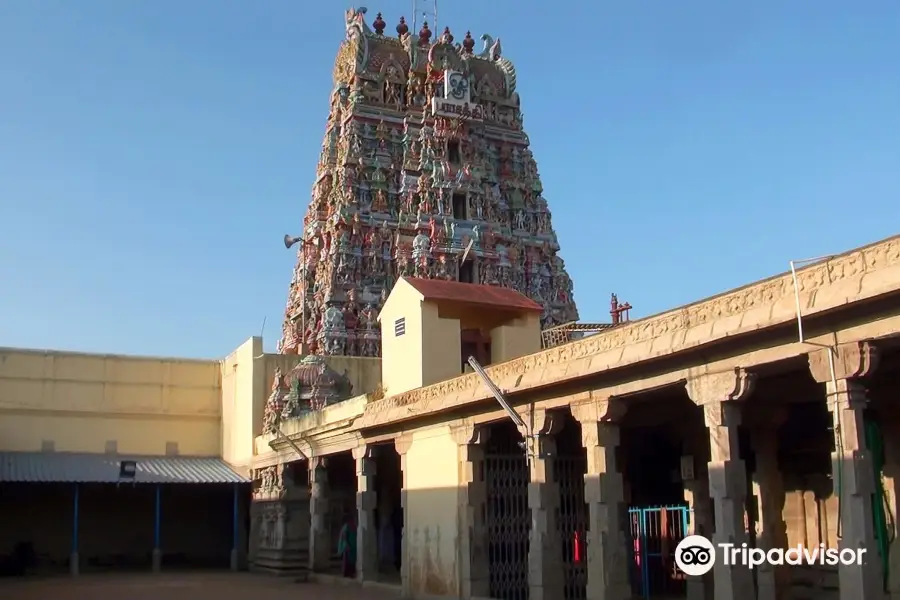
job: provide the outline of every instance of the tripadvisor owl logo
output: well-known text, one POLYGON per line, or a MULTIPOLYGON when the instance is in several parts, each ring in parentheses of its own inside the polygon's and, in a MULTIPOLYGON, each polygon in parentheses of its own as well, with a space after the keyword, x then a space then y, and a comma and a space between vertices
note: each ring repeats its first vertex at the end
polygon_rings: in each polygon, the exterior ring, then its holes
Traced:
POLYGON ((678 568, 688 576, 701 576, 711 571, 718 558, 724 566, 735 566, 742 565, 750 570, 767 563, 774 565, 860 565, 864 563, 865 549, 843 548, 844 549, 826 548, 823 544, 813 547, 805 547, 801 545, 785 549, 777 548, 766 550, 750 547, 745 543, 739 546, 732 543, 720 543, 715 545, 704 536, 691 535, 684 538, 677 546, 675 552, 675 561, 678 568))
POLYGON ((716 549, 710 540, 702 536, 696 535, 690 535, 681 540, 675 550, 675 561, 678 568, 688 576, 700 576, 705 574, 713 568, 716 557, 716 549))

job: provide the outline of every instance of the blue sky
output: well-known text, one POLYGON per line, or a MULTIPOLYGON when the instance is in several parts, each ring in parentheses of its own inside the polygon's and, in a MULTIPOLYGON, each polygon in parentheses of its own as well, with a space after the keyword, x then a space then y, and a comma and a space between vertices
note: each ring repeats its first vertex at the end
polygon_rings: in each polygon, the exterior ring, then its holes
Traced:
MULTIPOLYGON (((286 0, 1 0, 0 5, 0 346, 197 357, 221 357, 260 328, 265 317, 266 349, 274 350, 295 257, 281 243, 282 234, 297 232, 309 199, 326 117, 334 56, 343 35, 343 3, 286 0)), ((583 320, 607 321, 611 291, 634 306, 633 318, 663 311, 788 269, 788 260, 839 252, 897 233, 900 216, 900 75, 900 2, 893 0, 619 2, 560 0, 546 4, 507 0, 456 0, 439 7, 440 28, 448 24, 460 40, 467 30, 501 37, 504 52, 517 66, 525 120, 583 320)), ((410 18, 411 2, 384 1, 369 6, 369 22, 380 9, 392 29, 400 15, 410 18)))

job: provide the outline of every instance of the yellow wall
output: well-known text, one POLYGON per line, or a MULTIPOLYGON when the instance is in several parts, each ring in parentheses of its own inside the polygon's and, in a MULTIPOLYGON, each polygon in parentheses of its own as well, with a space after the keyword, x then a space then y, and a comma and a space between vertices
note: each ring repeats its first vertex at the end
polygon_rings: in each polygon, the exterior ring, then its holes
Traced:
POLYGON ((422 303, 411 286, 400 280, 393 291, 403 290, 402 295, 392 292, 379 314, 379 320, 381 325, 382 343, 381 379, 385 394, 397 394, 426 385, 424 379, 423 353, 422 349, 423 341, 422 303), (399 337, 395 336, 395 321, 405 317, 405 333, 399 337))
POLYGON ((178 443, 178 454, 214 456, 220 453, 220 369, 218 361, 148 358, 10 349, 0 349, 0 449, 8 451, 40 451, 45 441, 53 443, 56 451, 104 452, 108 441, 116 441, 118 453, 164 455, 169 442, 178 443))
POLYGON ((458 530, 458 497, 459 475, 458 448, 447 425, 413 432, 411 445, 405 457, 404 474, 406 486, 405 514, 406 560, 409 566, 410 592, 419 594, 456 595, 458 588, 457 563, 458 530))
POLYGON ((541 350, 541 328, 539 315, 535 313, 530 313, 491 330, 491 362, 495 364, 530 354, 536 353, 541 350))
POLYGON ((379 316, 382 334, 382 384, 386 395, 394 395, 461 375, 460 325, 458 320, 440 318, 436 304, 423 301, 422 294, 401 278, 393 289, 379 316), (406 330, 403 336, 395 337, 395 322, 401 318, 406 318, 406 330))
POLYGON ((423 338, 421 352, 423 356, 423 385, 429 385, 462 375, 460 328, 460 320, 440 318, 438 312, 438 307, 435 303, 426 302, 422 304, 423 338))
MULTIPOLYGON (((394 395, 456 377, 462 374, 461 339, 461 324, 460 319, 439 315, 441 303, 424 300, 420 292, 401 278, 394 287, 380 313, 382 337, 382 383, 386 395, 394 395), (406 318, 406 330, 403 336, 395 337, 395 322, 401 318, 406 318)), ((526 313, 490 330, 492 363, 503 362, 541 350, 541 333, 539 317, 536 313, 526 313)), ((469 308, 462 317, 467 320, 466 327, 479 327, 486 329, 484 320, 479 321, 479 309, 469 308)), ((497 322, 495 313, 492 319, 497 322)))
POLYGON ((253 453, 253 438, 261 432, 262 415, 266 396, 266 386, 262 338, 251 337, 221 362, 222 398, 222 415, 221 424, 222 438, 221 455, 224 460, 233 466, 244 469, 249 468, 253 453))
MULTIPOLYGON (((193 360, 116 356, 0 348, 0 451, 41 451, 47 442, 52 442, 54 451, 104 453, 108 442, 116 441, 116 451, 121 454, 166 455, 167 445, 176 444, 179 455, 220 456, 245 474, 252 461, 255 437, 260 433, 264 409, 277 365, 286 373, 301 360, 298 356, 263 354, 261 337, 250 338, 223 360, 193 360)), ((349 377, 355 394, 373 392, 381 380, 380 358, 326 357, 329 367, 349 377)))

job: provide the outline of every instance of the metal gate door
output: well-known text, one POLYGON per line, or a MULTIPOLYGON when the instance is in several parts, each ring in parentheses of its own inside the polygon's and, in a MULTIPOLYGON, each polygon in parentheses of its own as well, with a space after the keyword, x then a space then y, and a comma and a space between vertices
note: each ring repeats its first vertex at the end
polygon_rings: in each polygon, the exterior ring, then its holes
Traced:
POLYGON ((572 457, 560 456, 555 459, 556 480, 559 487, 559 530, 561 538, 562 556, 562 564, 564 572, 564 600, 584 600, 586 596, 586 507, 584 499, 584 475, 586 471, 586 457, 572 457))
POLYGON ((487 511, 485 524, 488 529, 488 548, 490 597, 505 600, 527 600, 529 592, 528 573, 528 559, 531 518, 528 506, 528 490, 529 474, 524 452, 512 454, 485 454, 485 478, 487 490, 487 511))
POLYGON ((685 576, 676 568, 674 559, 676 546, 687 534, 690 515, 687 506, 666 506, 665 507, 629 508, 629 515, 632 543, 631 579, 633 592, 643 598, 677 595, 683 595, 685 591, 685 576))

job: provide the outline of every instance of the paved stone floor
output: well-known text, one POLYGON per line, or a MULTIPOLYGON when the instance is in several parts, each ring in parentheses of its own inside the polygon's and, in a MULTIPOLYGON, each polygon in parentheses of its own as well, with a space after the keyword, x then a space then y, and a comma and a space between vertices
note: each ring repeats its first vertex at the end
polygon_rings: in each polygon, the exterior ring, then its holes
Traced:
POLYGON ((149 574, 125 575, 108 574, 98 575, 86 575, 76 578, 62 576, 47 578, 0 579, 0 597, 4 600, 96 600, 103 598, 122 600, 301 600, 308 598, 318 600, 397 600, 398 596, 394 591, 378 588, 362 588, 356 585, 316 583, 297 583, 289 579, 282 579, 244 573, 171 573, 149 574))

